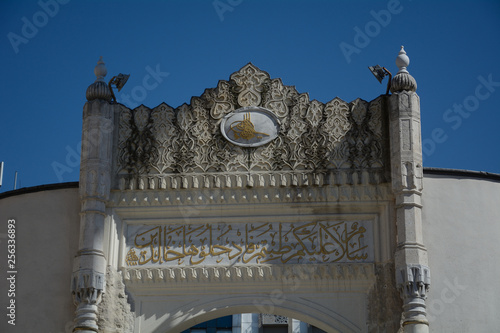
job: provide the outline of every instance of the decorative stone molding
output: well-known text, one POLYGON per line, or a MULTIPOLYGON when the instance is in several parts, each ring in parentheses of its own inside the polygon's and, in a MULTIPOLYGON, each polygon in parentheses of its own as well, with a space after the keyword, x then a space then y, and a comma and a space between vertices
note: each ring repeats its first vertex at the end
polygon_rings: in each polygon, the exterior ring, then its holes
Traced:
POLYGON ((240 172, 228 173, 192 174, 150 175, 135 178, 131 178, 122 175, 119 179, 119 190, 160 190, 183 189, 224 188, 247 188, 270 187, 300 187, 334 185, 381 184, 385 178, 385 171, 380 168, 368 170, 341 170, 318 172, 293 172, 289 171, 277 172, 266 172, 244 173, 240 172))
POLYGON ((271 79, 268 74, 249 63, 239 71, 231 75, 231 81, 220 81, 216 89, 207 89, 201 97, 193 97, 190 105, 185 104, 174 109, 164 103, 152 109, 142 106, 132 110, 122 106, 118 122, 117 145, 114 159, 115 169, 114 189, 129 190, 216 187, 293 186, 305 179, 304 185, 319 185, 327 174, 346 174, 344 183, 351 184, 365 172, 369 174, 367 182, 386 183, 386 156, 384 140, 386 130, 383 124, 384 96, 369 103, 358 99, 350 103, 337 98, 327 103, 309 100, 308 94, 300 94, 292 86, 284 86, 280 79, 271 79), (220 131, 220 123, 227 114, 243 107, 261 107, 271 111, 280 123, 278 137, 271 142, 259 147, 240 147, 229 142, 220 131))
POLYGON ((163 206, 196 205, 235 203, 239 204, 258 203, 309 202, 342 202, 388 200, 392 198, 390 186, 383 184, 379 185, 370 185, 314 187, 299 187, 295 189, 286 188, 220 189, 185 190, 167 191, 156 190, 138 191, 111 191, 109 207, 163 206))
POLYGON ((162 287, 172 286, 178 283, 188 283, 192 282, 203 283, 211 283, 264 282, 280 281, 284 279, 299 279, 302 281, 328 281, 335 280, 339 281, 356 280, 367 280, 372 281, 374 278, 374 264, 332 264, 324 265, 306 264, 304 265, 269 265, 241 266, 183 267, 147 268, 122 268, 123 276, 126 285, 148 285, 162 287))

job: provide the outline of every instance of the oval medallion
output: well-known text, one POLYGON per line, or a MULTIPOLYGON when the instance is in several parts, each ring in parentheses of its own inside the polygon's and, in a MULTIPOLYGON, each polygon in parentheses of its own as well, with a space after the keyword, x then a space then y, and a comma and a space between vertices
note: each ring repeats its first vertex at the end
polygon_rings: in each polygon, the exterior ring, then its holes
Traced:
POLYGON ((227 140, 236 145, 246 147, 255 147, 263 145, 271 141, 277 137, 279 132, 279 122, 275 115, 270 111, 264 108, 252 106, 250 107, 243 107, 225 116, 220 124, 222 134, 227 140))

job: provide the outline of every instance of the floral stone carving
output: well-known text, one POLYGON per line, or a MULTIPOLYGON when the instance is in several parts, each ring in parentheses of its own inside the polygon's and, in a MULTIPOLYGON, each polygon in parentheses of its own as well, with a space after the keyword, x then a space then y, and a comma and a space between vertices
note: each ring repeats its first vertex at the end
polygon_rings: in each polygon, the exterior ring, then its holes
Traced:
POLYGON ((164 103, 152 109, 142 106, 131 110, 122 105, 119 117, 114 161, 116 176, 113 188, 122 190, 213 187, 256 186, 293 186, 293 178, 303 178, 308 174, 328 180, 334 177, 337 184, 384 183, 386 153, 382 140, 386 136, 383 124, 383 96, 369 103, 358 99, 350 103, 337 98, 324 104, 316 100, 311 101, 306 93, 300 93, 292 86, 284 86, 280 79, 271 79, 269 74, 249 63, 237 72, 232 74, 229 81, 220 81, 216 88, 208 89, 199 97, 193 97, 190 104, 184 104, 175 109, 164 103), (230 113, 244 107, 260 107, 271 111, 279 123, 279 132, 274 140, 259 147, 241 147, 230 142, 221 134, 220 125, 223 118, 230 113), (277 181, 283 173, 292 174, 290 184, 277 181))

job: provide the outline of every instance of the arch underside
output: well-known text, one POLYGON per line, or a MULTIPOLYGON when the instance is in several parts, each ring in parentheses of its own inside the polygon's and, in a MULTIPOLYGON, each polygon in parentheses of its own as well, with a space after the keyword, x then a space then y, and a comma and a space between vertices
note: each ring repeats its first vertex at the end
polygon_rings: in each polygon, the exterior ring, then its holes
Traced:
MULTIPOLYGON (((200 323, 216 318, 229 315, 243 313, 257 313, 261 311, 272 314, 290 317, 315 326, 327 332, 336 333, 362 332, 363 322, 355 322, 346 313, 338 313, 342 310, 339 303, 334 305, 335 301, 325 302, 318 301, 317 295, 299 296, 284 296, 286 299, 272 299, 267 296, 243 295, 221 295, 206 297, 196 299, 189 297, 185 298, 186 304, 179 305, 179 299, 175 300, 176 310, 155 320, 154 315, 159 316, 158 308, 164 306, 168 307, 164 302, 158 303, 154 301, 141 304, 144 311, 135 328, 142 332, 167 333, 178 333, 200 323), (327 307, 328 302, 334 309, 327 307)), ((334 299, 351 297, 349 302, 363 302, 365 297, 361 294, 355 296, 351 295, 335 295, 327 295, 334 299)), ((342 307, 345 311, 345 302, 339 302, 344 303, 342 307)), ((361 312, 358 318, 362 320, 361 312)), ((324 293, 321 298, 326 298, 324 293)))

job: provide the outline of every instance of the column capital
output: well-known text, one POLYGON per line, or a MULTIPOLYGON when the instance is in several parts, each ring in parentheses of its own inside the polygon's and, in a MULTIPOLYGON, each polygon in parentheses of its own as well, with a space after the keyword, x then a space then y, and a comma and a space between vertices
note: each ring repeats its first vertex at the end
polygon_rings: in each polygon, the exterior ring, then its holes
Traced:
POLYGON ((77 307, 76 312, 74 332, 98 332, 97 319, 98 308, 97 305, 101 302, 105 289, 105 274, 92 269, 81 269, 73 273, 72 279, 71 290, 74 302, 77 307))
POLYGON ((430 269, 428 266, 420 264, 407 264, 406 267, 400 268, 398 273, 396 276, 397 287, 401 290, 401 295, 403 298, 410 297, 419 297, 425 299, 429 290, 431 281, 430 276, 430 269))
POLYGON ((428 266, 420 264, 407 264, 406 267, 401 268, 397 271, 396 278, 397 286, 400 291, 404 303, 403 308, 404 313, 403 326, 405 328, 404 332, 428 332, 428 321, 426 317, 426 307, 425 300, 430 287, 430 270, 428 266))

